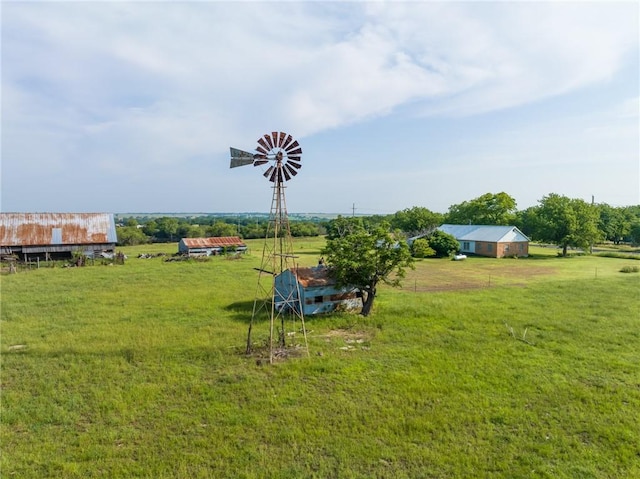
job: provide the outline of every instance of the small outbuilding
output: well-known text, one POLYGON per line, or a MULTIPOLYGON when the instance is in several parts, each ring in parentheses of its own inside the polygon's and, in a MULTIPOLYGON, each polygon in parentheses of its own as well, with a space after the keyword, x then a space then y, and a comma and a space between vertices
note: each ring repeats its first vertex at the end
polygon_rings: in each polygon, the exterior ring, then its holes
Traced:
POLYGON ((53 259, 61 257, 69 257, 75 252, 80 252, 89 257, 97 257, 101 255, 112 256, 116 250, 117 236, 113 213, 109 213, 0 213, 0 251, 4 254, 16 255, 21 258, 27 260, 31 258, 53 259))
POLYGON ((205 256, 218 255, 227 252, 246 252, 247 248, 246 244, 237 236, 231 236, 229 237, 186 238, 182 238, 178 245, 178 249, 179 253, 186 254, 190 256, 205 256))
POLYGON ((473 254, 483 256, 499 258, 506 257, 527 257, 530 239, 514 226, 484 225, 466 225, 444 224, 437 229, 455 237, 460 246, 460 252, 466 254, 473 254))
POLYGON ((322 266, 316 267, 303 267, 287 269, 275 277, 275 306, 279 309, 288 304, 297 304, 298 296, 302 305, 304 316, 339 311, 362 310, 362 295, 358 289, 353 287, 337 287, 334 279, 330 277, 328 268, 322 266))

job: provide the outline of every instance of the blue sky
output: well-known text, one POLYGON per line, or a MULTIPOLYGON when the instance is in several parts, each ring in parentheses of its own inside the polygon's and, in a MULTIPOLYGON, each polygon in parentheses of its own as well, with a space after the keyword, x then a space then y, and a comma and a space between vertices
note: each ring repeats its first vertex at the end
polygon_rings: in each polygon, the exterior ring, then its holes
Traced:
POLYGON ((269 212, 272 186, 257 167, 229 168, 229 146, 253 151, 260 136, 271 131, 286 131, 300 141, 303 151, 301 173, 286 185, 289 212, 352 213, 390 213, 417 205, 445 213, 450 206, 488 193, 506 192, 516 199, 519 210, 532 206, 550 192, 616 206, 640 204, 639 49, 639 10, 636 2, 139 2, 2 2, 2 188, 0 209, 6 212, 269 212))

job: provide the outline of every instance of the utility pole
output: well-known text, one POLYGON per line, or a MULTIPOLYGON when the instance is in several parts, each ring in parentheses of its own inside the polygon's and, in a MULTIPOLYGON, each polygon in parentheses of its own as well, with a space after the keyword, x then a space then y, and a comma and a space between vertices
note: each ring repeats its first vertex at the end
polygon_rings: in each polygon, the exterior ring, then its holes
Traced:
POLYGON ((355 203, 353 203, 352 206, 352 217, 355 217, 355 203))
MULTIPOLYGON (((593 239, 590 246, 590 254, 593 254, 593 246, 594 248, 593 239)), ((595 197, 596 196, 592 195, 592 199, 591 203, 592 207, 592 209, 595 203, 595 197)))

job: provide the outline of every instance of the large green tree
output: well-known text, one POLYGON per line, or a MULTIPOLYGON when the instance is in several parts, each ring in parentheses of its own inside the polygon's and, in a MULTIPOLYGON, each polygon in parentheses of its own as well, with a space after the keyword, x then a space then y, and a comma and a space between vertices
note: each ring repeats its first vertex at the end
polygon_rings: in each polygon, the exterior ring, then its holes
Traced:
POLYGON ((443 214, 433 212, 423 207, 413 207, 396 212, 391 219, 391 226, 404 232, 411 236, 427 233, 431 231, 443 223, 443 214))
POLYGON ((141 244, 145 244, 150 242, 150 238, 143 233, 140 229, 135 226, 125 226, 123 227, 119 227, 117 230, 118 245, 123 246, 132 246, 141 244))
POLYGON ((352 286, 357 288, 363 293, 363 306, 361 312, 362 316, 368 316, 371 311, 377 292, 377 288, 380 282, 393 286, 398 286, 405 275, 405 269, 413 266, 413 260, 408 246, 400 234, 391 231, 389 224, 382 223, 368 231, 362 225, 358 225, 356 221, 340 221, 340 228, 329 228, 333 231, 342 232, 328 237, 326 246, 323 251, 330 273, 339 286, 352 286))
POLYGON ((340 215, 328 223, 326 236, 328 240, 339 238, 365 230, 365 225, 362 217, 345 217, 340 215))
POLYGON ((586 250, 602 236, 598 228, 599 216, 597 208, 581 199, 573 199, 553 193, 542 198, 539 202, 539 206, 534 209, 535 218, 533 236, 538 240, 552 243, 562 247, 562 254, 566 257, 568 247, 578 247, 586 250))
POLYGON ((515 199, 503 192, 495 194, 491 193, 487 193, 477 198, 457 204, 452 205, 445 216, 446 223, 454 224, 504 225, 510 225, 514 223, 516 216, 516 203, 515 199))
POLYGON ((632 226, 635 219, 632 212, 631 208, 627 207, 612 207, 605 203, 597 205, 599 216, 599 227, 604 235, 606 240, 612 241, 615 245, 619 243, 630 236, 632 226))
POLYGON ((205 227, 205 235, 213 237, 238 236, 238 232, 239 228, 237 224, 229 223, 221 221, 215 221, 212 225, 205 227))

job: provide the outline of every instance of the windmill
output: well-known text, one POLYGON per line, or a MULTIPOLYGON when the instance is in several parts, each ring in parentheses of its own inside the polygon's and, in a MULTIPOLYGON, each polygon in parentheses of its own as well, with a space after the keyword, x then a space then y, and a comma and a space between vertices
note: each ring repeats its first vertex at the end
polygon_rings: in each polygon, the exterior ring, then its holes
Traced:
POLYGON ((299 319, 304 339, 304 346, 308 356, 308 349, 303 310, 297 285, 286 292, 277 290, 275 277, 284 271, 296 268, 285 196, 285 183, 293 178, 301 167, 301 158, 302 150, 298 142, 289 134, 282 132, 274 132, 264 135, 257 140, 258 145, 255 153, 248 152, 231 147, 230 152, 231 157, 230 168, 249 165, 267 167, 263 174, 272 184, 273 193, 270 212, 264 244, 261 265, 257 269, 259 273, 258 282, 247 339, 246 354, 252 353, 252 328, 260 316, 269 318, 269 360, 273 363, 274 351, 274 329, 279 320, 278 347, 282 350, 286 347, 286 337, 295 337, 295 331, 287 333, 285 329, 286 324, 285 319, 291 319, 293 326, 299 319))

